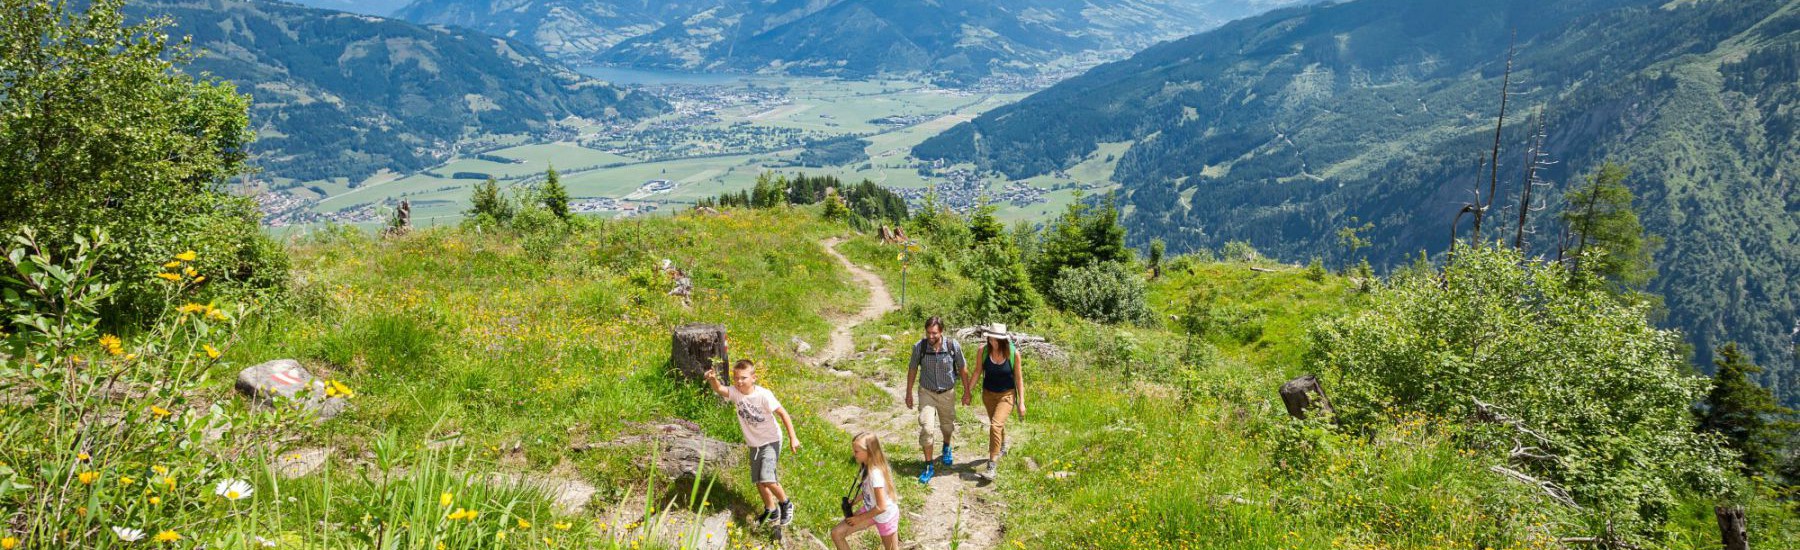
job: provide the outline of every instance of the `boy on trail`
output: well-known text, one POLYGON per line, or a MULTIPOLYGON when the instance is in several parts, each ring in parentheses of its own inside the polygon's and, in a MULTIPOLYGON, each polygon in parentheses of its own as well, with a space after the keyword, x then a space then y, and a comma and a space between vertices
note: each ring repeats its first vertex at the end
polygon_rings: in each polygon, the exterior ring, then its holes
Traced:
MULTIPOLYGON (((784 433, 794 434, 790 416, 773 394, 766 388, 756 385, 755 365, 751 360, 738 360, 732 371, 733 385, 725 386, 720 383, 716 371, 709 369, 704 376, 713 392, 736 406, 736 412, 746 444, 750 449, 752 481, 756 484, 764 504, 765 512, 759 519, 764 524, 789 525, 793 520, 793 506, 778 479, 777 465, 784 433)), ((790 441, 792 450, 797 452, 801 446, 796 434, 790 441)))
POLYGON ((920 444, 924 461, 924 469, 918 478, 921 483, 927 483, 935 476, 932 429, 935 424, 942 437, 941 463, 946 466, 953 465, 952 440, 956 426, 956 401, 954 391, 961 384, 965 403, 970 399, 973 381, 969 376, 965 358, 959 343, 954 339, 945 339, 942 319, 934 316, 927 320, 925 326, 926 336, 914 345, 908 367, 905 403, 909 409, 915 406, 915 383, 919 390, 917 404, 920 444))

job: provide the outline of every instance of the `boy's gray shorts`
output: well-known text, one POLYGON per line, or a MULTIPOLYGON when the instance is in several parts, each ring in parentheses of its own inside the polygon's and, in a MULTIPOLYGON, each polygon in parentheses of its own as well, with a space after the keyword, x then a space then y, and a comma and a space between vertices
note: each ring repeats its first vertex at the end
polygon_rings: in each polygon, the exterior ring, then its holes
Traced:
POLYGON ((752 448, 750 454, 752 479, 754 483, 779 483, 777 464, 781 447, 781 442, 777 441, 761 446, 752 448))

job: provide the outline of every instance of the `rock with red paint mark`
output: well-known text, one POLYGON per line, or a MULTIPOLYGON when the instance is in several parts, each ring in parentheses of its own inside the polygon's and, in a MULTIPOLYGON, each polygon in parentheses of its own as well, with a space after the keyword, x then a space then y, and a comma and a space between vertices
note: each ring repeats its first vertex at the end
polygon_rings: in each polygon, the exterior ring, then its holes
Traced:
POLYGON ((349 402, 342 396, 328 395, 326 383, 316 377, 296 361, 289 359, 277 359, 243 369, 237 376, 235 387, 238 392, 264 406, 273 406, 283 403, 295 404, 313 415, 317 421, 322 422, 338 415, 348 408, 349 402))

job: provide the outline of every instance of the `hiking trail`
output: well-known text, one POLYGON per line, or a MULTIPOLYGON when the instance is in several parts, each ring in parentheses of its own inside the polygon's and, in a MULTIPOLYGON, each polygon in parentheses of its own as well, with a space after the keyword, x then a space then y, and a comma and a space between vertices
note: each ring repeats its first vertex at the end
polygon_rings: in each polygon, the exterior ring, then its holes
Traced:
MULTIPOLYGON (((937 466, 938 473, 930 482, 922 503, 917 498, 902 500, 902 534, 911 533, 911 539, 902 538, 901 547, 928 550, 985 550, 998 548, 1003 539, 999 494, 990 486, 979 486, 974 472, 985 465, 986 437, 985 418, 978 403, 973 408, 984 423, 958 427, 957 463, 952 467, 937 466)), ((918 458, 916 414, 904 407, 904 390, 879 380, 865 379, 893 397, 885 409, 871 411, 850 404, 827 411, 825 418, 847 433, 874 432, 879 436, 893 461, 916 465, 918 458)), ((861 311, 836 321, 827 346, 813 363, 847 379, 858 377, 854 372, 836 369, 833 364, 854 358, 853 328, 899 308, 882 278, 855 264, 835 249, 842 240, 834 237, 820 242, 826 252, 840 262, 857 281, 869 289, 869 297, 861 311)), ((896 472, 897 483, 917 483, 916 477, 896 472)), ((857 539, 870 537, 858 532, 857 539)))

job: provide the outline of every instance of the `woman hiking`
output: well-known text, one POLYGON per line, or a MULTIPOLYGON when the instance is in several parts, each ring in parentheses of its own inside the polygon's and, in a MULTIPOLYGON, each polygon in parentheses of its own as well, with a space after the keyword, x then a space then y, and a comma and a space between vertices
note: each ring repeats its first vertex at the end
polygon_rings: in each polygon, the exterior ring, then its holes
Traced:
MULTIPOLYGON (((997 477, 998 459, 1006 452, 1006 425, 1009 414, 1015 414, 1022 420, 1026 412, 1022 367, 1005 324, 995 323, 980 328, 987 338, 979 353, 981 367, 977 373, 978 383, 982 388, 982 401, 989 419, 989 440, 988 463, 978 476, 991 482, 997 477)), ((964 406, 969 404, 969 396, 965 395, 964 406)))

